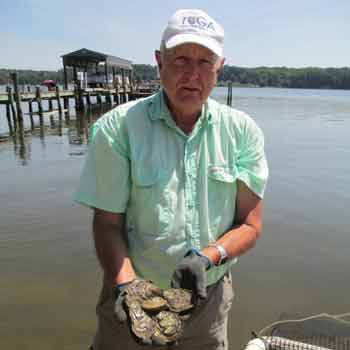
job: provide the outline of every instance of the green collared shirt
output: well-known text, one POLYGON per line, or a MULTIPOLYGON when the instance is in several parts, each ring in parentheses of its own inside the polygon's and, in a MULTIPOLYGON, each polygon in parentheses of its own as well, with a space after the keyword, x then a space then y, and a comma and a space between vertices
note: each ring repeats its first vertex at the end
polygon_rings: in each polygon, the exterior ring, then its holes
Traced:
MULTIPOLYGON (((245 114, 210 99, 203 106, 201 115, 189 136, 179 129, 172 118, 164 99, 162 90, 156 94, 141 100, 133 101, 115 108, 103 116, 91 127, 90 142, 87 157, 81 175, 80 185, 75 197, 77 201, 85 205, 119 213, 126 213, 126 228, 130 257, 137 275, 153 281, 161 287, 168 288, 175 267, 191 247, 199 249, 214 241, 232 227, 234 221, 237 184, 237 179, 241 180, 256 194, 262 199, 268 175, 268 170, 264 152, 263 134, 253 120, 245 114)), ((214 267, 207 272, 208 285, 215 283, 236 260, 232 260, 222 266, 214 267)))

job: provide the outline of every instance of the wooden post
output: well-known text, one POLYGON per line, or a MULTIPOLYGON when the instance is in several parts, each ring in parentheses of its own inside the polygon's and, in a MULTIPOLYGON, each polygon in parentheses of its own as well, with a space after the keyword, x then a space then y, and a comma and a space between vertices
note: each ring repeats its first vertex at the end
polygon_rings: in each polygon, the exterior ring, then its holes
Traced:
POLYGON ((8 99, 10 106, 10 110, 11 108, 13 123, 15 133, 17 130, 18 124, 17 117, 17 113, 14 105, 13 98, 12 88, 11 87, 7 87, 8 99))
POLYGON ((6 103, 6 115, 8 123, 9 133, 12 137, 13 133, 14 135, 13 128, 11 120, 11 115, 10 104, 8 103, 6 103))
POLYGON ((21 96, 19 91, 18 80, 18 76, 17 72, 15 72, 10 74, 13 81, 15 98, 16 108, 17 112, 18 128, 17 132, 19 139, 21 147, 23 146, 25 149, 24 142, 24 131, 23 114, 21 106, 21 96))
POLYGON ((106 92, 106 102, 111 105, 112 105, 111 91, 108 89, 106 92))
POLYGON ((15 99, 17 112, 17 116, 20 128, 23 128, 23 115, 21 107, 21 98, 18 87, 18 76, 16 72, 10 74, 13 81, 14 87, 15 99))
POLYGON ((32 101, 29 101, 29 115, 30 119, 31 129, 33 131, 35 127, 34 124, 33 112, 32 101))
MULTIPOLYGON (((33 111, 32 100, 29 100, 28 105, 29 109, 29 113, 31 128, 32 132, 34 129, 34 124, 33 111)), ((30 85, 29 87, 28 85, 27 90, 30 94, 31 90, 30 85)))
POLYGON ((113 77, 113 87, 115 87, 116 86, 115 81, 115 68, 113 65, 112 69, 113 77))
POLYGON ((88 124, 90 127, 92 119, 92 114, 91 109, 90 107, 87 113, 88 120, 88 124))
POLYGON ((105 76, 106 84, 106 88, 108 88, 108 73, 107 58, 105 61, 105 76))
POLYGON ((117 84, 115 88, 115 91, 114 100, 117 106, 118 105, 120 104, 120 97, 119 88, 119 84, 117 84))
POLYGON ((63 100, 65 112, 65 120, 66 124, 69 124, 70 117, 69 108, 69 97, 64 97, 63 100))
POLYGON ((91 98, 90 93, 91 92, 87 91, 86 99, 88 108, 90 109, 91 107, 91 98))
POLYGON ((59 136, 62 136, 62 107, 61 102, 60 91, 59 86, 56 86, 56 97, 58 110, 59 114, 58 131, 59 136))
POLYGON ((62 108, 60 95, 60 91, 59 86, 56 86, 56 97, 58 110, 60 115, 62 116, 62 108))
MULTIPOLYGON (((49 116, 51 129, 52 127, 53 129, 55 125, 54 120, 53 114, 50 114, 49 116)), ((48 101, 49 107, 49 111, 51 111, 52 113, 53 109, 53 105, 52 100, 50 97, 48 101)))
POLYGON ((129 71, 128 77, 129 75, 129 82, 130 88, 130 92, 133 93, 133 83, 132 78, 133 80, 133 76, 132 72, 133 73, 131 69, 129 71))
POLYGON ((73 66, 73 78, 74 84, 77 84, 78 79, 77 78, 77 73, 76 66, 73 66))
POLYGON ((102 106, 102 100, 100 92, 97 92, 97 97, 96 95, 97 102, 100 106, 101 108, 102 106))
POLYGON ((77 112, 79 109, 78 104, 79 106, 78 92, 78 88, 76 82, 74 85, 74 92, 75 108, 77 112))
POLYGON ((44 135, 44 129, 43 112, 42 101, 40 87, 36 87, 36 99, 38 106, 39 117, 40 129, 40 136, 43 137, 44 135))
POLYGON ((123 95, 123 103, 127 102, 127 98, 126 85, 125 75, 125 71, 122 67, 121 71, 122 75, 122 79, 123 95))
POLYGON ((231 80, 228 84, 227 99, 227 105, 232 106, 232 84, 231 80))
POLYGON ((58 126, 58 135, 61 136, 62 136, 62 117, 59 117, 58 126))
POLYGON ((67 72, 67 68, 65 64, 64 63, 64 68, 63 66, 64 72, 64 89, 66 90, 68 89, 68 85, 67 72))
POLYGON ((77 105, 76 106, 76 110, 81 111, 83 111, 85 107, 83 97, 83 92, 80 81, 79 83, 78 81, 77 86, 77 96, 76 101, 77 105))

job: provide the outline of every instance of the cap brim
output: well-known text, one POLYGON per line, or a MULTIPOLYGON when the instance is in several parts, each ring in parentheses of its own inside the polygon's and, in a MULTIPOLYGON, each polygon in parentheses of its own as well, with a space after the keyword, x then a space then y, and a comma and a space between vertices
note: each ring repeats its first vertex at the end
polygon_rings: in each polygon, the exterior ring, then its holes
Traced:
POLYGON ((199 35, 189 34, 179 34, 172 37, 167 41, 165 43, 165 47, 169 49, 185 43, 193 43, 198 44, 207 48, 213 52, 220 57, 224 56, 223 55, 223 49, 221 45, 211 38, 198 36, 199 35))

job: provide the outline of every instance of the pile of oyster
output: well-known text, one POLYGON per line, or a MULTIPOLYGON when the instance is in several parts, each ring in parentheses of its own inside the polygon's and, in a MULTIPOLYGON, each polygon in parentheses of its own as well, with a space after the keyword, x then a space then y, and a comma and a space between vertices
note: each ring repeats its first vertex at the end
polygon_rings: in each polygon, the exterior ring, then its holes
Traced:
POLYGON ((175 342, 181 337, 184 325, 184 320, 189 317, 188 312, 194 306, 191 302, 191 292, 184 289, 176 289, 172 288, 165 290, 160 289, 150 281, 140 280, 134 280, 125 290, 125 303, 128 314, 131 329, 135 336, 145 342, 157 341, 164 344, 175 342))

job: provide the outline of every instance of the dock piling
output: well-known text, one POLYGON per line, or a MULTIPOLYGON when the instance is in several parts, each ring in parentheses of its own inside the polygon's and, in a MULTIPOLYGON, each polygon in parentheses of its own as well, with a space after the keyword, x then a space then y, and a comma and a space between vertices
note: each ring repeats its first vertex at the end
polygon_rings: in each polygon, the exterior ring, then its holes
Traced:
POLYGON ((87 105, 90 110, 91 107, 91 98, 90 93, 88 90, 86 97, 86 99, 87 105))
POLYGON ((98 91, 96 98, 97 100, 97 102, 101 108, 102 106, 102 100, 101 95, 98 91))
POLYGON ((231 80, 228 84, 227 99, 227 104, 228 106, 232 106, 232 83, 231 80))
POLYGON ((68 125, 70 121, 69 104, 69 99, 68 97, 64 97, 63 99, 65 114, 65 123, 68 125))
POLYGON ((56 97, 58 110, 59 116, 59 126, 60 132, 61 134, 62 124, 62 108, 60 95, 60 91, 59 86, 56 86, 56 97))
POLYGON ((117 84, 115 89, 114 102, 117 104, 115 105, 119 105, 120 103, 120 97, 119 88, 119 84, 117 84))
POLYGON ((21 124, 23 128, 23 115, 21 107, 21 96, 18 89, 18 76, 16 72, 10 74, 11 78, 13 81, 14 88, 15 100, 17 112, 17 117, 19 124, 21 124))
POLYGON ((40 127, 40 136, 43 137, 44 137, 44 129, 43 112, 42 101, 40 87, 36 87, 36 99, 38 106, 39 119, 40 127))
POLYGON ((56 97, 57 105, 59 113, 59 114, 62 118, 62 108, 60 96, 60 91, 59 86, 56 86, 56 97))
MULTIPOLYGON (((33 111, 32 100, 29 100, 28 104, 29 112, 30 122, 31 126, 31 130, 33 131, 35 127, 34 124, 33 111)), ((28 85, 27 90, 27 92, 31 93, 31 89, 28 85)))
POLYGON ((14 131, 17 132, 17 128, 18 124, 17 119, 17 113, 14 105, 13 98, 12 88, 11 87, 7 87, 8 101, 12 114, 12 119, 13 123, 14 131))
POLYGON ((18 76, 17 72, 14 72, 10 74, 10 75, 13 82, 14 88, 15 103, 16 103, 17 116, 18 126, 17 133, 19 137, 21 145, 24 144, 24 131, 23 114, 21 106, 21 95, 19 91, 18 80, 18 76))
POLYGON ((13 127, 11 119, 11 113, 10 106, 7 102, 6 107, 6 116, 8 123, 9 132, 10 136, 13 136, 14 134, 13 127))
MULTIPOLYGON (((51 114, 49 115, 50 121, 50 127, 53 128, 55 127, 55 124, 53 114, 51 114)), ((53 103, 51 98, 50 97, 48 101, 49 107, 48 111, 53 112, 53 103)))

